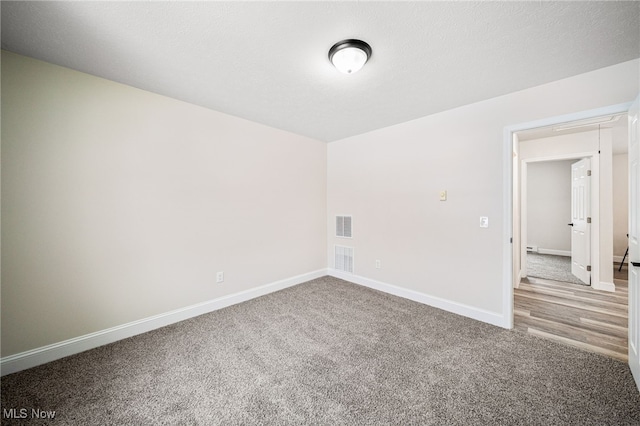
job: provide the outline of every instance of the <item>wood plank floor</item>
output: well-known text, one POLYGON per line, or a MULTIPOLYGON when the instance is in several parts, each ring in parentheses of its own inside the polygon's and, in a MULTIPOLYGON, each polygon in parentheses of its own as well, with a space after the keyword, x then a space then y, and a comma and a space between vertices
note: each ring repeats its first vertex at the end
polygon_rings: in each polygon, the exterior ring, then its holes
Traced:
POLYGON ((572 346, 606 355, 624 361, 628 360, 627 332, 628 322, 627 316, 628 302, 628 290, 627 281, 615 279, 616 289, 615 293, 593 290, 591 287, 530 277, 522 280, 519 288, 514 290, 514 329, 561 342, 572 346))

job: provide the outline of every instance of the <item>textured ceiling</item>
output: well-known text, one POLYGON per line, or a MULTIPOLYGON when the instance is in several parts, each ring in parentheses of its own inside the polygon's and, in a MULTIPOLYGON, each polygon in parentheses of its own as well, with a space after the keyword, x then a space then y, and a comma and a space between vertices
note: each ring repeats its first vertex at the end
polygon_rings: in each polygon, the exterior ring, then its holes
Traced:
POLYGON ((324 141, 332 141, 640 57, 640 2, 217 2, 1 2, 2 48, 57 64, 324 141), (326 57, 329 49, 337 40, 360 37, 373 47, 371 61, 356 75, 343 75, 333 68, 326 57))

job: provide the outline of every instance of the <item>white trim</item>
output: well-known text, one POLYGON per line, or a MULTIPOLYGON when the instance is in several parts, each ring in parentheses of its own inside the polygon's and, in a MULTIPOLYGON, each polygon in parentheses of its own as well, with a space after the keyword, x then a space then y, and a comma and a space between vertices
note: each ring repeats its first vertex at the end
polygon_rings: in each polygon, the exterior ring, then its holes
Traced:
POLYGON ((488 311, 445 299, 425 294, 420 292, 389 284, 356 275, 346 273, 332 269, 328 269, 328 275, 356 284, 378 290, 396 296, 414 301, 460 315, 497 326, 505 328, 509 328, 508 319, 500 314, 488 311))
POLYGON ((315 279, 327 275, 326 268, 292 277, 229 295, 139 320, 38 348, 2 358, 0 360, 0 375, 6 375, 75 354, 172 324, 252 299, 315 279))
POLYGON ((519 201, 520 203, 519 207, 520 211, 520 223, 515 225, 517 229, 519 229, 521 241, 519 256, 520 256, 520 268, 523 277, 528 277, 528 263, 526 253, 527 253, 528 227, 521 224, 528 224, 528 210, 527 206, 528 188, 528 162, 519 159, 520 163, 519 167, 520 169, 520 178, 518 181, 520 193, 519 201))
MULTIPOLYGON (((514 254, 513 243, 514 239, 513 214, 514 209, 513 202, 513 174, 514 132, 509 128, 505 128, 503 133, 504 139, 509 141, 503 147, 503 224, 503 254, 502 267, 503 283, 502 308, 503 314, 501 326, 509 329, 513 329, 513 312, 514 308, 513 304, 514 282, 514 254)), ((526 275, 526 270, 518 272, 521 277, 526 275)), ((521 238, 520 243, 526 245, 521 238)))
POLYGON ((562 256, 571 257, 571 251, 563 250, 548 249, 542 248, 538 248, 538 254, 544 254, 562 256))
POLYGON ((518 275, 517 280, 514 284, 514 288, 517 289, 518 289, 521 282, 523 278, 527 278, 522 275, 522 273, 521 271, 518 275))
POLYGON ((504 219, 503 234, 503 311, 507 317, 506 321, 511 325, 507 328, 513 328, 513 270, 514 266, 511 243, 513 216, 513 192, 512 188, 513 174, 513 134, 525 130, 585 119, 628 112, 632 102, 624 103, 560 116, 550 117, 530 122, 517 124, 505 127, 503 133, 503 215, 504 219))
POLYGON ((588 151, 584 152, 581 152, 564 154, 560 154, 551 156, 537 157, 530 157, 520 160, 528 163, 545 162, 555 161, 572 160, 578 160, 587 157, 593 157, 599 153, 596 151, 588 151))
MULTIPOLYGON (((614 255, 613 257, 613 261, 618 263, 619 265, 622 261, 624 256, 623 255, 619 256, 618 255, 614 255)), ((629 258, 628 254, 625 259, 625 264, 629 263, 628 262, 628 256, 629 258)))
POLYGON ((593 281, 591 287, 596 290, 611 292, 615 292, 615 285, 614 283, 604 282, 593 281))
MULTIPOLYGON (((628 102, 584 111, 567 114, 559 116, 549 117, 529 122, 509 126, 505 127, 505 136, 506 134, 511 142, 512 133, 543 127, 553 126, 553 125, 603 116, 619 114, 628 112, 628 111, 633 102, 628 102)), ((509 158, 511 159, 511 153, 509 158)))
POLYGON ((601 275, 600 260, 601 262, 600 247, 601 236, 600 225, 600 206, 601 204, 600 189, 602 178, 601 176, 600 157, 596 152, 591 158, 591 164, 592 174, 590 183, 592 196, 590 213, 592 218, 591 231, 590 263, 592 267, 590 278, 592 288, 597 289, 600 281, 601 275))

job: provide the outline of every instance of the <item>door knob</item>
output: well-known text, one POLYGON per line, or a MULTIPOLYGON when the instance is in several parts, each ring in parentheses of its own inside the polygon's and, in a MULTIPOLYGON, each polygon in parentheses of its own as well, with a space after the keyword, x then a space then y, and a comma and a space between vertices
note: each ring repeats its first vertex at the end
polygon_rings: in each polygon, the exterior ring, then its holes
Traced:
POLYGON ((572 223, 567 224, 570 226, 571 226, 575 225, 572 223))
POLYGON ((640 262, 631 262, 631 264, 635 267, 640 267, 640 262))

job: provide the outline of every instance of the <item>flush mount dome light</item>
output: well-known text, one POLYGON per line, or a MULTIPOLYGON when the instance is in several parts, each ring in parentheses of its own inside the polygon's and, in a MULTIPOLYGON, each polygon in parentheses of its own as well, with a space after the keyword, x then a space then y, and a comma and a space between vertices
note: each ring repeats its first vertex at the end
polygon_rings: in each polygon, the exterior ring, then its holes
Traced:
POLYGON ((347 74, 352 74, 360 70, 368 60, 370 58, 372 51, 371 47, 364 41, 352 39, 348 39, 339 42, 332 46, 329 52, 329 59, 340 72, 347 74))

